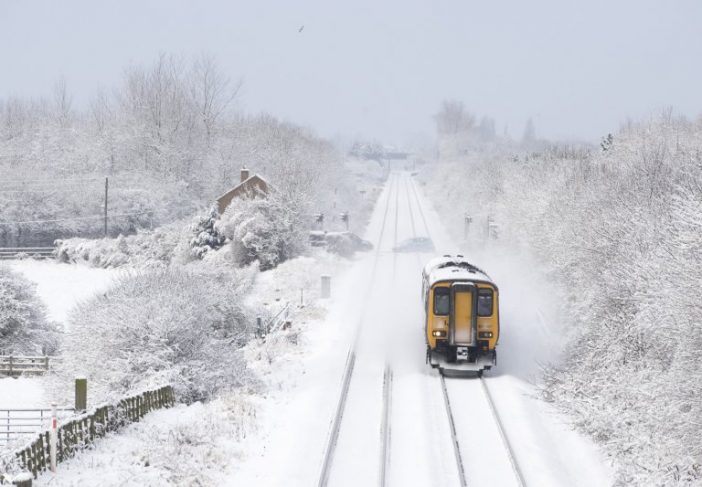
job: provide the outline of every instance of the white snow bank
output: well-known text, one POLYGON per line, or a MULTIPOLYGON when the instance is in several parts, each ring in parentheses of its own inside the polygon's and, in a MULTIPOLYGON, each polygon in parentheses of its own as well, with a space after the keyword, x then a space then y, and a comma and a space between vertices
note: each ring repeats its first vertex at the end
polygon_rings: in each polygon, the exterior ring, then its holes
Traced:
POLYGON ((143 420, 97 442, 94 447, 59 465, 56 474, 46 473, 34 482, 36 486, 68 486, 99 485, 104 486, 137 485, 146 487, 168 485, 226 485, 237 460, 242 454, 240 443, 250 432, 249 427, 254 424, 255 410, 250 402, 243 396, 237 395, 216 400, 207 404, 197 403, 187 407, 182 405, 150 413, 143 420))
POLYGON ((12 269, 22 274, 37 285, 37 292, 40 298, 46 304, 49 318, 65 325, 69 311, 76 303, 106 290, 114 280, 122 271, 111 269, 94 268, 81 265, 62 264, 49 260, 42 261, 28 259, 24 260, 11 261, 10 265, 12 269))
POLYGON ((22 377, 18 378, 0 378, 0 409, 38 408, 48 406, 44 393, 44 382, 43 378, 35 377, 31 378, 22 377))

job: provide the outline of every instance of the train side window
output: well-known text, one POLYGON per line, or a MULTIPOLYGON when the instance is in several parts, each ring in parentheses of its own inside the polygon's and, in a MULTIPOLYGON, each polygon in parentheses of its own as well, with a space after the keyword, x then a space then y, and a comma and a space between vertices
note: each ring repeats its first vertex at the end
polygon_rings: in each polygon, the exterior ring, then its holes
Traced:
POLYGON ((481 317, 487 317, 492 316, 493 312, 493 290, 488 288, 479 288, 478 293, 477 314, 481 317))
POLYGON ((448 315, 450 310, 450 291, 448 287, 438 287, 434 289, 434 315, 448 315))

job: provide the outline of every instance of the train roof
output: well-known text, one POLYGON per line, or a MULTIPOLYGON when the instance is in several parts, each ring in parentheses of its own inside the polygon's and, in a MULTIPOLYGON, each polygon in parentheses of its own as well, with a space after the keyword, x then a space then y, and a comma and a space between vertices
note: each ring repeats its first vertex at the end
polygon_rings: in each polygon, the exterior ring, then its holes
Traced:
POLYGON ((459 254, 454 256, 448 255, 432 259, 424 266, 423 275, 428 281, 430 285, 443 281, 471 281, 476 280, 488 282, 494 285, 494 283, 485 271, 472 264, 463 256, 459 254))

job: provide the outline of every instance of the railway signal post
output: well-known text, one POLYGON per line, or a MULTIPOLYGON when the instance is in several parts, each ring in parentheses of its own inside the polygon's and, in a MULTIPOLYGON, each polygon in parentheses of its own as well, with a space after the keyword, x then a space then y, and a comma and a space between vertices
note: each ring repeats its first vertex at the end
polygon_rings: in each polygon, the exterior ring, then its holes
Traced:
POLYGON ((472 215, 471 217, 468 213, 464 213, 464 240, 468 240, 469 228, 470 224, 472 221, 472 215))

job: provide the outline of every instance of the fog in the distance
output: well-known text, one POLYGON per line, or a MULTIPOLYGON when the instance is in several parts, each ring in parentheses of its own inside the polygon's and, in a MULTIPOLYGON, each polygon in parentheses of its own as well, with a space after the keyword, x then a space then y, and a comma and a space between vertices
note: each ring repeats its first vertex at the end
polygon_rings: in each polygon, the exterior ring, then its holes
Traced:
POLYGON ((432 116, 443 98, 460 99, 477 116, 486 115, 496 118, 498 132, 520 137, 526 120, 533 117, 538 136, 553 138, 583 138, 593 140, 617 127, 626 117, 637 117, 669 105, 684 115, 697 116, 702 110, 702 3, 696 0, 556 1, 386 1, 356 0, 352 2, 306 1, 237 2, 221 1, 198 2, 162 0, 149 2, 127 1, 108 3, 87 1, 0 3, 0 94, 30 96, 50 92, 55 80, 64 76, 78 106, 94 95, 98 86, 109 88, 118 83, 125 65, 151 62, 160 51, 188 55, 209 51, 232 78, 245 80, 239 106, 248 111, 264 111, 310 126, 323 136, 361 136, 398 144, 433 134, 432 116))

